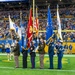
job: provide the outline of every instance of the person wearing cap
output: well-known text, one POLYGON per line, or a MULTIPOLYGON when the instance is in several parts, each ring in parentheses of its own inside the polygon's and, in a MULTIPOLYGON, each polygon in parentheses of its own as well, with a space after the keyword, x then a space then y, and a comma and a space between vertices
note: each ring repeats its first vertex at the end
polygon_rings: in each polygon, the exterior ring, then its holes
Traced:
POLYGON ((48 49, 49 61, 49 65, 50 63, 49 69, 53 69, 54 67, 53 66, 53 62, 54 50, 54 41, 52 37, 50 40, 50 42, 48 46, 49 47, 48 49))
POLYGON ((56 47, 57 51, 58 61, 58 69, 62 69, 62 60, 63 56, 64 46, 62 45, 63 41, 61 40, 60 39, 57 43, 56 47))
POLYGON ((28 46, 27 43, 25 47, 22 47, 22 51, 23 57, 23 68, 27 68, 27 62, 28 50, 28 46))
POLYGON ((31 62, 31 67, 32 65, 31 69, 34 69, 35 67, 35 58, 36 56, 34 43, 32 40, 30 48, 30 52, 31 62))

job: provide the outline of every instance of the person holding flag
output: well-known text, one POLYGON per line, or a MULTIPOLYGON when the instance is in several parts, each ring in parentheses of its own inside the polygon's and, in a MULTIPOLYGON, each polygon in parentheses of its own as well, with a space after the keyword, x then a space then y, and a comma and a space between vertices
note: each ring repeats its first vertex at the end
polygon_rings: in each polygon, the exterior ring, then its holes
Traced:
POLYGON ((32 69, 35 68, 35 55, 36 57, 35 51, 34 42, 32 41, 33 37, 33 31, 32 18, 32 9, 30 7, 30 12, 28 24, 27 31, 27 36, 28 42, 27 40, 28 47, 30 50, 31 63, 31 65, 32 67, 31 66, 32 69))
POLYGON ((24 33, 23 31, 22 33, 22 37, 21 35, 22 41, 21 39, 22 44, 21 48, 22 47, 23 60, 23 68, 27 68, 27 63, 28 51, 28 46, 27 41, 27 37, 24 33))
POLYGON ((58 39, 56 47, 57 51, 58 61, 58 69, 62 69, 62 60, 64 48, 62 44, 63 44, 62 36, 61 32, 61 28, 60 17, 59 17, 58 4, 57 7, 57 19, 58 31, 58 39))
POLYGON ((31 63, 31 67, 32 65, 31 69, 34 69, 35 67, 35 59, 36 55, 35 50, 34 41, 31 42, 30 51, 31 63))
POLYGON ((63 42, 62 40, 58 40, 57 43, 56 47, 57 51, 58 61, 58 68, 56 69, 62 69, 62 61, 64 48, 63 44, 62 46, 63 42))
POLYGON ((53 37, 53 28, 52 24, 51 13, 49 8, 48 6, 48 11, 47 16, 48 14, 47 22, 46 35, 46 43, 48 46, 48 51, 49 59, 50 63, 49 61, 50 64, 49 69, 53 69, 53 62, 54 50, 54 41, 52 37, 53 37))
POLYGON ((54 46, 55 46, 53 38, 50 38, 49 48, 48 51, 50 64, 49 69, 53 69, 54 68, 53 63, 53 57, 55 53, 54 52, 54 46))
POLYGON ((23 68, 27 68, 27 62, 28 50, 28 46, 27 43, 25 47, 22 46, 22 50, 23 58, 23 68))

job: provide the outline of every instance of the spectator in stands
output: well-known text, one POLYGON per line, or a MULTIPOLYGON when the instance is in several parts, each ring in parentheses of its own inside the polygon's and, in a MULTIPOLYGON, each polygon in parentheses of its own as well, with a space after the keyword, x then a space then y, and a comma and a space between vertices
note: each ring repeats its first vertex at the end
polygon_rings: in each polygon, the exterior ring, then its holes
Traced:
POLYGON ((70 44, 69 47, 69 54, 72 54, 72 44, 70 44))
POLYGON ((65 54, 67 54, 68 48, 67 42, 64 46, 65 52, 65 54))

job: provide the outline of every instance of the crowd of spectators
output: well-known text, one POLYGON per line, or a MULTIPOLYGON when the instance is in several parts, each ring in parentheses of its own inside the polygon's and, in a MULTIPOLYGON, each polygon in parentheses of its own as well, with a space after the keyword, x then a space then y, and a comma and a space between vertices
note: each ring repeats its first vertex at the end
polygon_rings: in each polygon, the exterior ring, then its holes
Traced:
MULTIPOLYGON (((20 11, 17 11, 14 10, 10 11, 4 11, 0 12, 0 38, 6 36, 8 34, 9 30, 9 21, 8 16, 10 15, 12 20, 19 26, 20 26, 20 20, 21 16, 20 15, 20 11)), ((75 8, 61 8, 60 10, 59 8, 60 17, 62 30, 75 30, 75 17, 74 19, 75 15, 75 8)), ((47 9, 41 9, 43 10, 39 9, 38 11, 39 25, 39 30, 41 31, 45 31, 46 30, 47 22, 47 9)), ((22 13, 22 24, 25 28, 26 29, 28 23, 29 11, 30 10, 25 10, 27 11, 23 10, 22 13)), ((56 15, 56 11, 57 13, 56 9, 51 9, 52 20, 53 26, 53 30, 57 30, 58 29, 56 15)), ((63 32, 62 35, 63 35, 63 39, 66 40, 66 39, 71 40, 75 39, 75 32, 63 32)), ((44 32, 43 35, 45 34, 44 32)))

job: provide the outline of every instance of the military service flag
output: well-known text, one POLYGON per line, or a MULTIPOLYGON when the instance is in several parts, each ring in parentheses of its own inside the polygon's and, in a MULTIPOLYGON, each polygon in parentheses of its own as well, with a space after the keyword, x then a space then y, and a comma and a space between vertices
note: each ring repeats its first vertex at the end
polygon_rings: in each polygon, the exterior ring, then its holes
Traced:
POLYGON ((52 24, 51 13, 49 7, 48 8, 47 18, 47 22, 46 35, 46 39, 47 43, 48 41, 53 34, 53 28, 52 24))
POLYGON ((32 35, 33 31, 32 20, 32 9, 30 9, 29 21, 28 22, 27 33, 28 43, 28 47, 30 47, 30 44, 32 40, 32 35))

